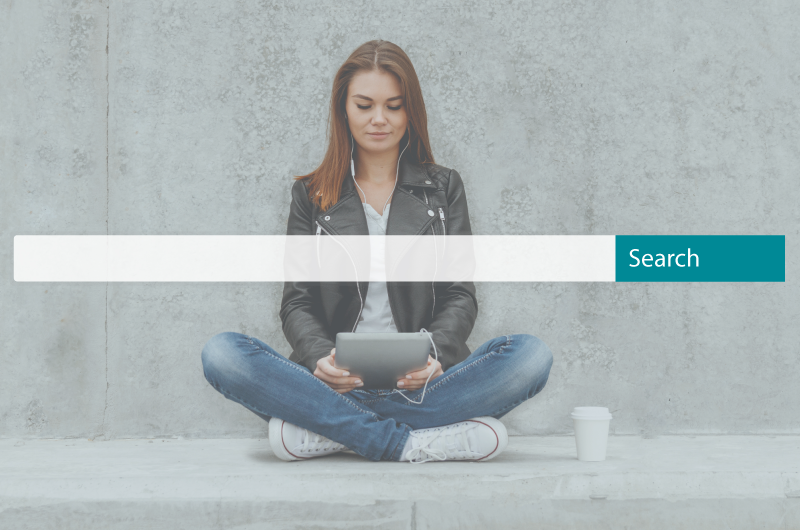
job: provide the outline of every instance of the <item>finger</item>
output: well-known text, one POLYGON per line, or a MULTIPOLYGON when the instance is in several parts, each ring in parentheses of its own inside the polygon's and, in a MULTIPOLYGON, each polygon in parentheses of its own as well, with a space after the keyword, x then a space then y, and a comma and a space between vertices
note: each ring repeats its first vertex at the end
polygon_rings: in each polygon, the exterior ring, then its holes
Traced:
POLYGON ((352 374, 346 370, 334 367, 330 367, 326 372, 331 379, 336 381, 342 384, 356 384, 356 380, 360 380, 360 376, 357 374, 352 374))
POLYGON ((331 362, 323 362, 318 365, 318 369, 319 368, 328 375, 332 377, 346 377, 350 375, 348 371, 334 367, 331 362))
POLYGON ((354 381, 344 381, 346 382, 336 381, 334 377, 334 380, 326 381, 324 382, 332 388, 337 391, 342 390, 348 391, 363 385, 363 383, 356 384, 354 381))
POLYGON ((423 377, 419 377, 412 379, 402 379, 397 382, 398 388, 413 389, 421 388, 425 384, 428 379, 427 374, 423 377))
POLYGON ((326 384, 331 387, 334 383, 331 377, 325 373, 321 371, 317 371, 313 374, 321 380, 326 384))
POLYGON ((417 371, 408 373, 405 378, 411 380, 420 379, 424 379, 428 377, 432 370, 433 366, 429 366, 422 370, 417 371))
POLYGON ((350 391, 363 385, 363 383, 357 384, 353 384, 352 382, 346 383, 338 383, 332 382, 334 383, 328 383, 331 388, 338 391, 346 391, 344 392, 350 391))
POLYGON ((341 385, 354 387, 363 385, 361 379, 357 376, 349 376, 351 377, 334 378, 336 384, 341 385))
POLYGON ((419 378, 420 376, 425 370, 419 370, 421 371, 416 371, 407 373, 403 379, 411 380, 419 378))
POLYGON ((335 375, 324 374, 324 377, 320 377, 329 384, 333 386, 333 385, 341 387, 343 386, 352 387, 363 386, 363 384, 360 377, 356 375, 343 377, 333 376, 335 375))
POLYGON ((425 380, 416 380, 410 381, 399 381, 397 385, 399 389, 412 390, 417 390, 423 387, 425 383, 425 380))
POLYGON ((335 375, 331 375, 323 370, 319 365, 313 374, 313 375, 320 379, 330 386, 348 386, 352 387, 363 386, 359 377, 358 376, 340 377, 335 375))
POLYGON ((327 385, 332 389, 337 392, 347 391, 347 387, 344 385, 340 385, 333 383, 326 382, 327 385))
POLYGON ((428 370, 425 370, 425 373, 419 379, 415 379, 414 382, 418 384, 419 389, 427 382, 433 379, 436 375, 436 370, 435 366, 431 366, 428 370))

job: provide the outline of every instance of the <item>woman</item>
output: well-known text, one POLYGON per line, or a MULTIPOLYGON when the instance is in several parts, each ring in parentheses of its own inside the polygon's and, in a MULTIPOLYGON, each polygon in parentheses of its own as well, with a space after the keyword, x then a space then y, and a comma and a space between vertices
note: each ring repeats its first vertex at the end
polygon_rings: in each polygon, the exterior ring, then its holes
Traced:
MULTIPOLYGON (((285 460, 308 459, 348 449, 373 461, 491 460, 503 451, 507 442, 507 431, 498 419, 543 389, 552 364, 552 353, 540 339, 528 334, 503 335, 488 341, 471 353, 466 344, 478 312, 473 282, 285 282, 280 314, 284 333, 293 350, 288 360, 259 339, 230 331, 213 336, 201 351, 205 377, 225 397, 241 404, 269 422, 269 442, 276 455, 285 460), (397 382, 398 390, 360 390, 361 380, 335 366, 335 337, 338 332, 388 331, 413 332, 428 329, 438 355, 424 368, 397 382), (419 398, 427 381, 424 399, 419 398)), ((434 163, 429 144, 425 106, 416 73, 406 54, 391 42, 375 40, 358 47, 336 73, 331 98, 329 144, 324 160, 314 172, 297 178, 293 186, 287 235, 363 235, 392 234, 471 235, 466 196, 459 173, 434 163)))

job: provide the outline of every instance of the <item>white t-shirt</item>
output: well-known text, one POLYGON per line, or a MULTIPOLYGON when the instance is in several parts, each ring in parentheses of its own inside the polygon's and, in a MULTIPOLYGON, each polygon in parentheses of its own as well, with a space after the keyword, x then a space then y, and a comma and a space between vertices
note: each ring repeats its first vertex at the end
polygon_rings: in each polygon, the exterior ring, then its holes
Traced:
MULTIPOLYGON (((370 281, 362 313, 356 328, 355 332, 398 332, 393 319, 389 302, 386 281, 370 281)), ((385 235, 390 204, 386 205, 382 216, 368 203, 363 202, 370 236, 385 235)), ((378 241, 372 241, 370 263, 370 278, 385 276, 385 244, 383 238, 374 238, 378 241)))

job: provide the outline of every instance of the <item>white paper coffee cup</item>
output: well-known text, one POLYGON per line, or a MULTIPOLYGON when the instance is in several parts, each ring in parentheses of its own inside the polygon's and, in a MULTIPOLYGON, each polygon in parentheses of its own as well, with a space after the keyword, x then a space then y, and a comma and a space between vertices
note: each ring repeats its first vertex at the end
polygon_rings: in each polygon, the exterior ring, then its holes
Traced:
POLYGON ((577 453, 579 461, 604 461, 606 456, 609 427, 612 416, 606 407, 588 407, 575 407, 571 415, 574 425, 577 453))

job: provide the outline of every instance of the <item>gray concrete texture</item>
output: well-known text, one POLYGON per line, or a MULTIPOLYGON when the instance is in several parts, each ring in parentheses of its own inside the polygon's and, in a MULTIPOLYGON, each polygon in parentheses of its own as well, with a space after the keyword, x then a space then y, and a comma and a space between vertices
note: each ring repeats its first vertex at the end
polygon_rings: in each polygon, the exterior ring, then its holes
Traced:
POLYGON ((786 234, 787 283, 578 283, 479 283, 480 313, 469 343, 472 348, 497 335, 524 332, 540 336, 552 349, 556 358, 546 390, 503 418, 511 434, 571 433, 570 409, 578 405, 606 405, 613 411, 612 433, 651 436, 673 433, 799 433, 800 290, 797 283, 800 222, 800 97, 800 4, 792 0, 753 4, 745 1, 615 2, 308 2, 148 0, 5 1, 0 2, 0 110, 0 254, 0 437, 255 437, 266 435, 266 422, 217 393, 204 379, 199 356, 204 343, 216 332, 237 331, 256 336, 288 355, 278 316, 281 285, 268 283, 14 283, 11 265, 14 234, 282 234, 285 230, 292 176, 313 170, 323 155, 330 85, 336 69, 357 45, 377 37, 405 48, 422 80, 435 159, 463 175, 475 234, 786 234))
POLYGON ((284 462, 274 456, 266 439, 130 439, 99 442, 84 440, 0 440, 0 452, 9 457, 0 461, 0 528, 107 529, 306 529, 310 528, 449 529, 582 529, 800 530, 800 459, 790 457, 800 450, 800 436, 709 436, 663 436, 653 440, 635 436, 611 436, 605 462, 578 462, 573 436, 513 437, 505 451, 490 462, 438 462, 419 465, 397 462, 370 462, 354 454, 341 453, 301 462, 284 462))

